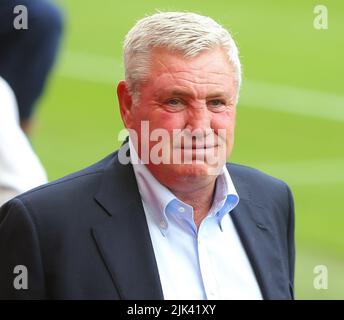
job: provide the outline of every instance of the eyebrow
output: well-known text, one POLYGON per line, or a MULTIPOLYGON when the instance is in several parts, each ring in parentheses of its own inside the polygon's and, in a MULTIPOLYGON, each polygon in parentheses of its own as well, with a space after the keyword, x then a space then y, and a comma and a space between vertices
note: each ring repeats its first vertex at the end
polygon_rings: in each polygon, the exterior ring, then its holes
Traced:
MULTIPOLYGON (((185 97, 193 97, 193 93, 191 91, 187 90, 175 89, 171 89, 173 90, 163 90, 158 94, 157 94, 159 97, 165 94, 173 96, 185 97)), ((217 98, 222 97, 230 100, 231 96, 222 91, 217 91, 215 92, 210 94, 206 96, 206 99, 217 98)))
POLYGON ((222 97, 228 99, 229 99, 232 97, 224 92, 220 91, 217 92, 215 92, 207 96, 207 99, 212 98, 217 98, 222 97))

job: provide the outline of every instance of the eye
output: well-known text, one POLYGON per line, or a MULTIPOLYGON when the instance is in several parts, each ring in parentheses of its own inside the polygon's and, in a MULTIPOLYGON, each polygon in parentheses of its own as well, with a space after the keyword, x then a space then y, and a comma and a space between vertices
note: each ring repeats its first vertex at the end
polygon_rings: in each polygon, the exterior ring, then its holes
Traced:
POLYGON ((184 110, 185 106, 186 108, 186 103, 182 100, 178 98, 169 98, 171 99, 167 99, 164 103, 165 109, 170 112, 178 112, 184 110))
POLYGON ((210 100, 207 102, 208 108, 212 109, 214 111, 221 112, 219 111, 224 111, 226 108, 226 102, 224 100, 220 99, 212 99, 214 100, 210 100))
POLYGON ((168 99, 166 102, 166 104, 170 106, 177 107, 182 105, 182 103, 179 99, 173 98, 172 99, 168 99))
POLYGON ((207 103, 210 103, 211 106, 219 106, 224 104, 224 102, 222 100, 218 99, 213 99, 215 100, 211 100, 207 103))

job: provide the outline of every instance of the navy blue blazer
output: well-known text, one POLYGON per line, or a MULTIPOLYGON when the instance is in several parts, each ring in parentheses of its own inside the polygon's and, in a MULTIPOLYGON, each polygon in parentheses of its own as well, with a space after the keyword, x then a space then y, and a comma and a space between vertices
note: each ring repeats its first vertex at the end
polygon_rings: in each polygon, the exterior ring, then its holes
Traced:
MULTIPOLYGON (((120 164, 117 151, 99 162, 81 171, 32 190, 17 197, 6 203, 0 210, 0 299, 164 299, 157 266, 141 200, 132 166, 120 164), (14 280, 19 274, 13 273, 16 265, 25 265, 28 272, 28 289, 18 289, 13 286, 14 280)), ((227 166, 240 198, 238 206, 230 213, 253 268, 264 299, 293 299, 294 262, 294 211, 292 195, 287 185, 283 182, 254 169, 241 165, 231 163, 227 166)))

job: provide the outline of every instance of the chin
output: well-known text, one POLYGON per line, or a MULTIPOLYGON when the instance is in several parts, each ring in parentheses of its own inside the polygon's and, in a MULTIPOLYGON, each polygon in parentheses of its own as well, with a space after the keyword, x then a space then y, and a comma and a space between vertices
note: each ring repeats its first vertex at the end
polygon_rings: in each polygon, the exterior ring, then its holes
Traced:
POLYGON ((205 163, 198 163, 194 162, 190 164, 186 164, 172 165, 169 169, 168 167, 169 174, 174 175, 184 180, 192 178, 199 178, 209 176, 209 172, 211 168, 212 167, 205 163))

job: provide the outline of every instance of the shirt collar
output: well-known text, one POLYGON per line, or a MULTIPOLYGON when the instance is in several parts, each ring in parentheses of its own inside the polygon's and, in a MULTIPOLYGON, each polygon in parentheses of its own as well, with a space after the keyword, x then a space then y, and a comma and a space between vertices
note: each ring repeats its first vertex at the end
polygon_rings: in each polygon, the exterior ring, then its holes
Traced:
MULTIPOLYGON (((130 159, 133 167, 141 197, 146 210, 152 215, 155 222, 158 226, 161 232, 165 235, 168 229, 168 215, 178 211, 178 214, 188 213, 193 215, 193 208, 189 205, 180 200, 167 188, 160 183, 152 174, 138 156, 130 138, 129 137, 130 159)), ((236 207, 239 201, 239 197, 227 169, 225 164, 221 172, 217 178, 214 199, 210 210, 209 215, 218 217, 217 218, 222 231, 221 222, 226 213, 228 213, 236 207)))

